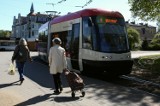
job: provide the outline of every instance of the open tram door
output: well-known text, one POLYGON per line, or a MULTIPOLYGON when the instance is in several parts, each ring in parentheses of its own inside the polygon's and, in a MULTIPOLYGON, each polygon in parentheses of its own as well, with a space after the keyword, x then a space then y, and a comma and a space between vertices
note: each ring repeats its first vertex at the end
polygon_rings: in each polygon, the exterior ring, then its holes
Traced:
POLYGON ((76 70, 79 70, 79 60, 78 62, 79 58, 79 37, 80 29, 80 25, 78 22, 77 24, 73 24, 72 27, 72 37, 71 48, 70 53, 71 51, 70 56, 71 60, 72 68, 76 70))
MULTIPOLYGON (((80 28, 80 24, 78 23, 76 24, 72 24, 72 30, 66 31, 57 32, 51 33, 50 42, 50 47, 53 46, 52 42, 51 40, 56 37, 59 37, 62 41, 62 45, 61 45, 64 49, 65 47, 66 53, 66 55, 71 59, 68 62, 69 65, 71 62, 71 66, 73 70, 74 68, 74 71, 78 71, 79 69, 79 38, 80 28), (68 55, 69 53, 69 57, 68 55)), ((70 68, 70 65, 69 66, 70 68)))

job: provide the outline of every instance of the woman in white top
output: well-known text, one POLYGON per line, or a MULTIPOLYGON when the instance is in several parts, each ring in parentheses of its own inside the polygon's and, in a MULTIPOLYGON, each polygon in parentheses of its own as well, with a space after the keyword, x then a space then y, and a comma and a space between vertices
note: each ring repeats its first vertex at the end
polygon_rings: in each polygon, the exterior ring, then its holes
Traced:
POLYGON ((59 93, 63 90, 60 76, 63 71, 63 70, 67 68, 67 63, 65 53, 65 49, 60 46, 61 45, 61 41, 60 38, 55 38, 51 41, 53 42, 53 47, 51 47, 49 52, 49 56, 48 60, 49 58, 50 73, 51 75, 52 73, 54 81, 55 87, 55 91, 53 92, 58 93, 59 93))

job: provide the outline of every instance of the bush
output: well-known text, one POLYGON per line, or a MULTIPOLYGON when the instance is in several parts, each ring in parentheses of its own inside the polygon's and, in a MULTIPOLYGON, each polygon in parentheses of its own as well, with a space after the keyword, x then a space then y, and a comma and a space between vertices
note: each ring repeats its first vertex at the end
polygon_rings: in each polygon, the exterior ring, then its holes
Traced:
POLYGON ((152 50, 160 50, 160 39, 158 35, 154 35, 156 36, 154 37, 149 45, 149 49, 152 50))
POLYGON ((148 58, 144 57, 146 58, 141 58, 138 60, 138 64, 141 68, 145 69, 149 69, 150 70, 152 66, 154 60, 149 58, 148 58))
POLYGON ((142 43, 142 50, 148 50, 148 41, 145 39, 142 43))
POLYGON ((155 73, 156 73, 160 74, 160 58, 154 60, 154 64, 152 65, 152 69, 151 70, 155 73))
POLYGON ((156 55, 152 56, 148 56, 142 57, 138 59, 138 64, 141 68, 150 70, 152 73, 160 74, 160 55, 156 55))
POLYGON ((150 44, 148 47, 149 50, 160 50, 160 44, 153 43, 155 44, 150 44))
POLYGON ((137 47, 136 45, 138 45, 138 46, 141 45, 140 33, 137 30, 131 27, 127 28, 127 33, 128 33, 128 40, 129 40, 129 45, 131 50, 135 50, 137 47), (136 45, 135 44, 136 44, 136 45))

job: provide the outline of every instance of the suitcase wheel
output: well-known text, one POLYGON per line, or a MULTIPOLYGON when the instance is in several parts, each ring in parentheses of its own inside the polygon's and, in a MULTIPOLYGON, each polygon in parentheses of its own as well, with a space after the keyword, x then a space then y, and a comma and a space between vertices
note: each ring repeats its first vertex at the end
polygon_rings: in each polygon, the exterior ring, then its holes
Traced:
POLYGON ((72 98, 76 97, 75 96, 75 93, 73 91, 71 94, 72 98))

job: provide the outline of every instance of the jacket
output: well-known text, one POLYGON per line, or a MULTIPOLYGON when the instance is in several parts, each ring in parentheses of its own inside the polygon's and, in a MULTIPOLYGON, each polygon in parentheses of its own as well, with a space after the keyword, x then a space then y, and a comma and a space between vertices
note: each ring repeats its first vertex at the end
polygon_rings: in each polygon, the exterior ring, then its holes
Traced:
POLYGON ((65 53, 65 49, 58 45, 54 45, 56 46, 51 47, 49 53, 49 57, 48 57, 50 69, 50 74, 53 74, 62 73, 65 68, 67 68, 67 63, 65 53))
POLYGON ((17 61, 15 62, 25 62, 29 59, 31 59, 30 54, 30 52, 27 46, 23 45, 17 45, 15 49, 12 57, 12 61, 15 60, 17 61), (18 55, 22 54, 21 55, 21 56, 18 55))

